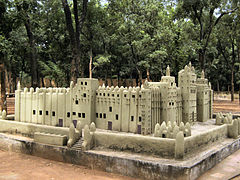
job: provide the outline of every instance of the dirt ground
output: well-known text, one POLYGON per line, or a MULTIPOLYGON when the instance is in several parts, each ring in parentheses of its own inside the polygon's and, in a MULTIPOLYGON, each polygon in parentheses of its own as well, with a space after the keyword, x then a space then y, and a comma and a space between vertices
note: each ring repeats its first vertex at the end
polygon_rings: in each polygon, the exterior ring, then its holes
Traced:
POLYGON ((236 100, 233 102, 232 102, 229 100, 215 100, 213 104, 213 109, 214 113, 219 112, 227 113, 228 112, 232 112, 232 114, 240 114, 240 104, 238 100, 236 100))
POLYGON ((92 170, 82 166, 75 165, 59 162, 28 155, 15 153, 11 152, 7 152, 0 150, 0 180, 28 180, 32 179, 37 180, 47 180, 45 179, 52 180, 109 180, 133 180, 133 178, 128 177, 114 174, 95 170, 92 170))
MULTIPOLYGON (((128 177, 114 174, 95 170, 92 170, 82 166, 75 165, 44 159, 38 157, 15 153, 2 151, 0 149, 0 180, 4 179, 5 180, 17 180, 22 179, 20 180, 37 179, 35 180, 42 179, 59 180, 63 179, 64 180, 68 179, 93 180, 91 179, 98 180, 129 180, 134 178, 128 177)), ((220 98, 214 100, 213 109, 214 113, 219 112, 228 113, 226 112, 231 112, 234 114, 240 114, 240 105, 238 99, 231 103, 230 99, 224 99, 220 98)), ((8 98, 7 101, 8 110, 8 114, 14 114, 14 98, 8 98)))

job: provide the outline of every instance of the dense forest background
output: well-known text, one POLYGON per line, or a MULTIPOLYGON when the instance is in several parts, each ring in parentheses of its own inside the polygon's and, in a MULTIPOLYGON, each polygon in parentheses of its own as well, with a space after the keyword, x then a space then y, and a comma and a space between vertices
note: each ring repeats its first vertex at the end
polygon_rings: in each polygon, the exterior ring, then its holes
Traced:
POLYGON ((146 78, 155 81, 159 81, 167 66, 171 66, 171 75, 177 76, 178 71, 191 61, 199 76, 203 69, 206 76, 212 84, 212 88, 218 91, 239 90, 240 84, 240 13, 238 0, 116 0, 15 0, 0 0, 0 60, 1 84, 6 86, 13 91, 16 87, 16 82, 19 78, 22 82, 31 83, 31 87, 38 87, 44 77, 54 81, 57 86, 69 86, 69 80, 76 81, 77 77, 92 77, 105 79, 136 79, 140 82, 146 78))

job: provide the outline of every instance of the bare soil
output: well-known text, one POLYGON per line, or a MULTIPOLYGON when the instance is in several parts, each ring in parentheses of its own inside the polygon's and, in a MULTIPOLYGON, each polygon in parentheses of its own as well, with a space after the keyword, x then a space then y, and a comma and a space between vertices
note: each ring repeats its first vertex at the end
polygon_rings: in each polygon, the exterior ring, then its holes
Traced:
POLYGON ((58 180, 87 180, 133 180, 133 178, 128 177, 100 171, 96 170, 92 170, 85 167, 76 165, 59 162, 28 155, 24 154, 20 154, 11 152, 7 152, 0 150, 0 180, 4 179, 5 180, 27 180, 32 179, 36 180, 40 179, 58 180))
POLYGON ((232 112, 232 114, 240 114, 240 104, 238 100, 236 100, 233 102, 231 102, 231 101, 227 99, 228 100, 215 100, 213 104, 213 109, 214 113, 218 112, 229 113, 227 112, 232 112))

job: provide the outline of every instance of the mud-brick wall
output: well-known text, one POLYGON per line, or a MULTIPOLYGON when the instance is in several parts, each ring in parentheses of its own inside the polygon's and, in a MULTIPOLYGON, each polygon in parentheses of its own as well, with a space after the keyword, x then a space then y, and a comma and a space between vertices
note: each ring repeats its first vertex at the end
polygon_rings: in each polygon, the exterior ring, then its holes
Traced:
POLYGON ((33 137, 34 133, 37 132, 52 133, 50 134, 66 135, 68 138, 69 132, 69 128, 63 127, 59 127, 49 126, 37 124, 27 123, 12 121, 4 120, 0 120, 0 132, 6 133, 4 132, 11 133, 20 133, 28 136, 33 137))
POLYGON ((175 140, 173 139, 167 139, 152 137, 147 136, 135 135, 120 134, 105 132, 95 132, 94 135, 94 140, 95 146, 99 146, 112 149, 124 151, 128 150, 132 152, 141 153, 149 153, 157 155, 164 157, 174 157, 175 149, 175 140))
POLYGON ((222 138, 228 137, 227 136, 228 132, 227 125, 223 125, 218 127, 217 127, 206 132, 201 133, 199 134, 184 138, 184 145, 185 153, 193 152, 194 151, 200 147, 201 147, 208 144, 218 140, 222 138))

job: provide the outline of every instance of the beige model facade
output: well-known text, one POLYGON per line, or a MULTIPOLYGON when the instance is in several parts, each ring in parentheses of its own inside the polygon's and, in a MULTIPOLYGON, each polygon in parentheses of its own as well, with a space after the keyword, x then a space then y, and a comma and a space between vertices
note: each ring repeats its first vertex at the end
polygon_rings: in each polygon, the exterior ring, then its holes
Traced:
POLYGON ((205 78, 203 72, 201 78, 197 78, 194 68, 190 64, 179 72, 178 82, 179 86, 177 87, 174 76, 170 76, 170 68, 168 67, 166 71, 166 76, 163 75, 160 82, 150 82, 146 81, 141 87, 131 87, 127 88, 121 87, 111 87, 99 86, 98 79, 83 78, 79 78, 76 84, 71 83, 69 88, 37 88, 35 92, 33 88, 21 90, 19 82, 15 95, 15 120, 17 121, 48 125, 52 126, 69 127, 72 122, 75 126, 79 122, 89 125, 94 122, 97 128, 110 130, 136 133, 145 135, 154 133, 155 125, 169 122, 174 123, 178 125, 182 122, 190 124, 195 121, 205 121, 212 117, 212 93, 211 86, 205 78))

